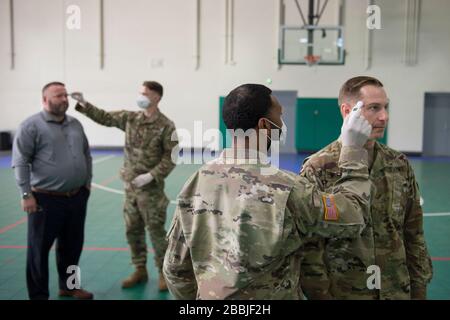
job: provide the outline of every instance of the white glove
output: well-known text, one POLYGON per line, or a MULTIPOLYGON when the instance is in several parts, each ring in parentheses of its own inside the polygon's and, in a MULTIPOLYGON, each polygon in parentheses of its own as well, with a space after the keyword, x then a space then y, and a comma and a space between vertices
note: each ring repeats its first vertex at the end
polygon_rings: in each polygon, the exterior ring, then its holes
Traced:
POLYGON ((149 183, 153 180, 153 175, 152 177, 151 173, 145 173, 147 174, 142 174, 133 179, 131 183, 134 187, 140 188, 149 183))
POLYGON ((84 106, 86 102, 84 98, 82 93, 80 92, 72 92, 70 95, 72 98, 78 102, 83 106, 84 106))
POLYGON ((363 101, 358 101, 348 116, 344 120, 341 130, 341 137, 342 145, 345 146, 363 147, 367 141, 369 137, 372 130, 372 126, 369 123, 361 113, 361 109, 363 105, 363 101))

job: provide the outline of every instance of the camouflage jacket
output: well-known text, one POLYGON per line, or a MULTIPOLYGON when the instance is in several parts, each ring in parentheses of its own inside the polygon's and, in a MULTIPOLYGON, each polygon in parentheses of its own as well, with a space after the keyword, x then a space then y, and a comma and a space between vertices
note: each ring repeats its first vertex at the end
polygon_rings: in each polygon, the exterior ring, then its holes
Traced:
MULTIPOLYGON (((376 142, 374 149, 374 161, 369 175, 372 185, 370 213, 364 217, 366 226, 360 237, 353 239, 314 239, 305 245, 304 256, 301 269, 301 285, 308 299, 405 299, 426 297, 426 286, 432 277, 432 266, 425 242, 423 227, 423 217, 418 186, 412 169, 405 155, 376 142), (368 273, 367 268, 372 265, 379 266, 381 273, 381 289, 368 289, 367 281, 373 272, 368 273)), ((335 141, 306 160, 300 174, 316 185, 325 193, 345 174, 338 166, 341 145, 339 141, 335 141)))
POLYGON ((175 163, 171 161, 172 149, 178 145, 178 140, 174 123, 158 110, 149 118, 145 116, 144 112, 122 111, 107 112, 92 105, 87 103, 85 109, 78 104, 74 108, 99 124, 110 127, 117 127, 125 132, 124 166, 121 172, 122 177, 124 181, 129 182, 139 175, 145 173, 150 172, 154 179, 149 187, 159 186, 160 187, 164 185, 163 181, 175 167, 175 163))
POLYGON ((188 180, 180 192, 172 224, 167 236, 169 242, 163 269, 170 292, 178 299, 303 299, 303 294, 299 288, 301 246, 305 238, 315 235, 326 237, 356 237, 364 228, 362 215, 367 215, 370 193, 370 184, 368 180, 367 155, 366 150, 349 148, 341 154, 340 165, 345 174, 330 193, 322 193, 304 178, 272 167, 272 174, 263 174, 261 168, 268 168, 260 163, 250 163, 248 158, 240 158, 232 154, 234 149, 226 149, 219 158, 205 165, 188 180))

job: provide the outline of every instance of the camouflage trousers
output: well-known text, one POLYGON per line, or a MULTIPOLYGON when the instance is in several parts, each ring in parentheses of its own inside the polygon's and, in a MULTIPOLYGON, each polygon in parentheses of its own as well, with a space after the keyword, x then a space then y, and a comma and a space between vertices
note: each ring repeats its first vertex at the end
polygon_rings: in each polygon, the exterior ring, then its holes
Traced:
POLYGON ((147 228, 154 251, 155 263, 158 269, 162 271, 163 260, 167 246, 165 226, 166 216, 166 212, 169 202, 162 188, 157 188, 134 190, 130 188, 126 188, 126 198, 124 206, 124 214, 126 229, 126 235, 131 251, 131 255, 132 263, 137 267, 146 266, 147 259, 146 230, 147 228))

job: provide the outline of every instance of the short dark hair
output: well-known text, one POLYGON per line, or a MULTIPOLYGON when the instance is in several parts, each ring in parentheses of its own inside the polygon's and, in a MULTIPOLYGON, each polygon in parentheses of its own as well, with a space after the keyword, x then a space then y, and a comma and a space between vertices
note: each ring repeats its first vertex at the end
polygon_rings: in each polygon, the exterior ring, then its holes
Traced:
POLYGON ((143 86, 147 87, 150 90, 157 92, 161 98, 163 95, 163 86, 159 83, 155 81, 144 81, 143 84, 143 86))
POLYGON ((263 85, 257 84, 244 84, 232 90, 225 98, 222 111, 222 117, 227 128, 235 130, 239 129, 246 130, 256 127, 259 119, 267 115, 272 104, 271 96, 272 90, 263 85))
POLYGON ((350 79, 345 82, 341 88, 339 93, 339 97, 338 102, 340 107, 344 101, 348 99, 359 98, 360 94, 360 89, 365 86, 372 85, 378 87, 383 87, 383 84, 377 79, 373 77, 367 76, 358 76, 350 79))
POLYGON ((42 95, 44 95, 45 91, 50 87, 56 85, 60 86, 64 86, 65 88, 65 84, 61 82, 55 81, 48 83, 42 88, 42 95))

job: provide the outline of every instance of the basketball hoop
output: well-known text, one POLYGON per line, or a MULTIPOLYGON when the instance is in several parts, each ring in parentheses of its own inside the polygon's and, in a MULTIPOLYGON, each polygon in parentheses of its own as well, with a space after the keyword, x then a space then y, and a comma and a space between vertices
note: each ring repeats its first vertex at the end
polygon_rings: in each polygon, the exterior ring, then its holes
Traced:
POLYGON ((306 63, 306 65, 310 66, 314 66, 318 64, 321 58, 321 56, 319 55, 307 55, 303 57, 306 63))
POLYGON ((311 66, 313 66, 317 65, 321 58, 321 56, 319 55, 307 55, 303 57, 306 63, 306 65, 311 66))

